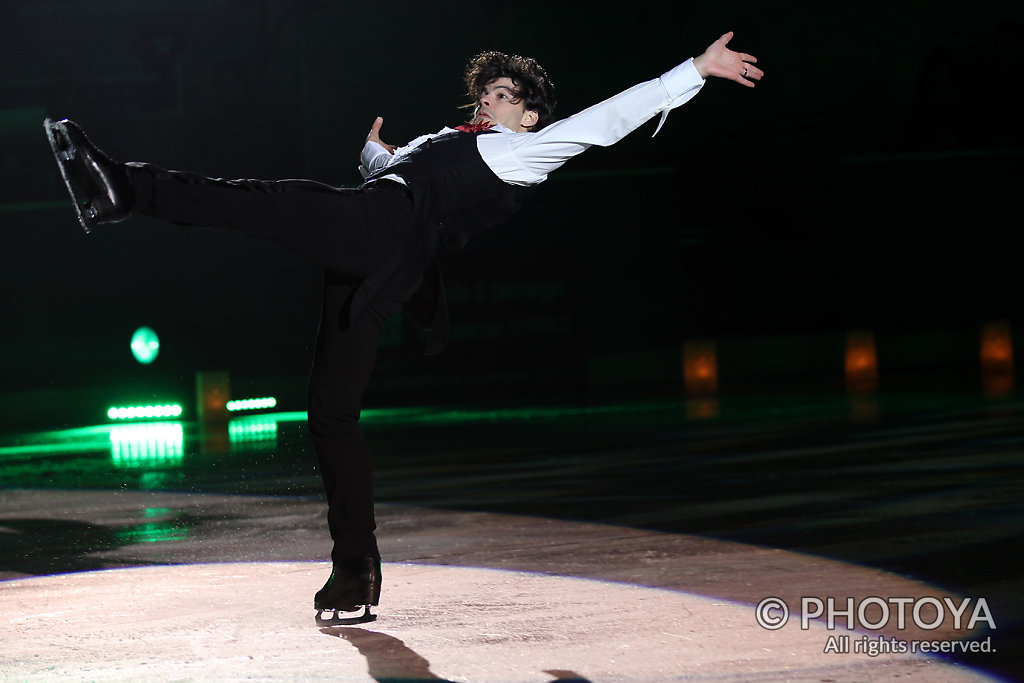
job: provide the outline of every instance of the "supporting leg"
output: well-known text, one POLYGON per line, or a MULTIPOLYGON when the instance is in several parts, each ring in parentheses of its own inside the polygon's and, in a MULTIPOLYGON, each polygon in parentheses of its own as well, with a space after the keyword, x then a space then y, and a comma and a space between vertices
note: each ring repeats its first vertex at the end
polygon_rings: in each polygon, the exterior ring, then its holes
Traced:
POLYGON ((385 319, 376 315, 363 315, 349 325, 346 307, 354 287, 336 273, 327 272, 324 277, 322 312, 308 394, 309 423, 329 504, 328 523, 334 543, 332 558, 336 564, 354 557, 379 557, 374 531, 376 527, 373 508, 373 468, 369 446, 359 424, 362 397, 371 375, 376 356, 379 331, 385 319))

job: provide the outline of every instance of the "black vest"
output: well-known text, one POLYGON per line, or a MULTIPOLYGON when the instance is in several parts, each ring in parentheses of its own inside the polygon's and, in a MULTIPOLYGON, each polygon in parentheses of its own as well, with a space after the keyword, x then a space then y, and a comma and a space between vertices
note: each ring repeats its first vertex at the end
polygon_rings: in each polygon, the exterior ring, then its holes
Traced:
POLYGON ((509 184, 497 177, 480 156, 476 142, 476 134, 454 132, 437 136, 423 143, 399 160, 373 175, 372 179, 391 174, 399 175, 406 181, 412 194, 415 219, 418 226, 438 229, 443 240, 450 248, 461 249, 473 235, 506 220, 519 209, 523 199, 533 191, 533 187, 520 187, 509 184))
POLYGON ((437 354, 446 347, 449 328, 445 290, 435 256, 436 245, 440 240, 453 249, 462 248, 473 235, 508 219, 520 206, 522 199, 533 191, 533 187, 519 187, 503 182, 483 161, 476 144, 476 134, 453 132, 435 137, 423 143, 402 158, 371 176, 367 181, 378 181, 383 176, 397 174, 407 183, 413 206, 413 233, 404 247, 394 254, 391 260, 363 282, 354 294, 350 314, 355 317, 378 297, 401 301, 405 312, 418 326, 427 331, 426 354, 437 354))

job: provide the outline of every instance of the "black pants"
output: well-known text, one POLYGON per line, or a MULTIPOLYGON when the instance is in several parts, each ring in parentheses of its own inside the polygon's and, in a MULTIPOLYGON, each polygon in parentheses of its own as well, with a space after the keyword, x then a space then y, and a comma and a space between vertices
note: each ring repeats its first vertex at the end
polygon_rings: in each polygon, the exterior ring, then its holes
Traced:
POLYGON ((336 562, 361 555, 379 556, 375 536, 372 458, 359 423, 361 399, 373 371, 380 328, 401 306, 401 301, 384 293, 350 323, 347 307, 355 287, 404 245, 413 226, 411 201, 401 185, 385 181, 361 189, 339 189, 306 180, 266 181, 213 179, 194 174, 170 171, 148 164, 127 164, 136 196, 135 211, 173 223, 231 230, 277 243, 323 267, 322 311, 308 391, 309 424, 329 504, 328 523, 334 545, 331 558, 336 562))

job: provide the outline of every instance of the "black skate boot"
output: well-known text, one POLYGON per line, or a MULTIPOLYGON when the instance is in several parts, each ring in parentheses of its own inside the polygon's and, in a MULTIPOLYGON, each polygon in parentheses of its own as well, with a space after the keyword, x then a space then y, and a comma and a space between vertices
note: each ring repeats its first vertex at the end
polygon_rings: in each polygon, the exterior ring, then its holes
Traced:
POLYGON ((67 119, 55 122, 45 118, 43 126, 63 179, 71 197, 79 220, 86 233, 90 233, 96 224, 118 222, 128 217, 134 202, 134 193, 124 165, 114 161, 91 143, 78 125, 67 119))
POLYGON ((371 556, 364 556, 335 563, 330 577, 322 589, 315 594, 314 607, 317 611, 316 623, 321 626, 351 625, 373 621, 377 618, 370 611, 370 607, 378 605, 381 588, 381 563, 379 558, 371 556), (323 612, 332 612, 331 616, 325 617, 323 612))

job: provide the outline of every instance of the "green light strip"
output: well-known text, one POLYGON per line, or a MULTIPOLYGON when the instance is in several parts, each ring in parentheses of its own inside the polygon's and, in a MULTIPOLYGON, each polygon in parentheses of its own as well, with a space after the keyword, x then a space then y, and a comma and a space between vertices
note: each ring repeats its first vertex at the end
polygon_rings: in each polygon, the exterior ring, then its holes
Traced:
POLYGON ((129 406, 121 407, 112 407, 107 410, 107 417, 113 420, 130 419, 147 419, 173 417, 179 417, 182 413, 182 407, 178 404, 170 404, 166 405, 129 406))
POLYGON ((250 410, 257 410, 277 407, 277 400, 273 397, 262 397, 260 398, 254 398, 234 400, 227 401, 226 408, 230 412, 250 410))
MULTIPOLYGON (((553 406, 488 410, 435 407, 412 407, 365 409, 361 412, 361 421, 374 424, 455 424, 475 422, 507 422, 562 419, 589 416, 639 414, 682 411, 685 404, 678 401, 661 401, 640 404, 585 406, 553 406)), ((307 413, 302 411, 276 413, 265 413, 262 417, 275 419, 278 423, 307 420, 307 413)))
POLYGON ((31 433, 18 436, 15 443, 0 446, 0 456, 28 456, 65 453, 69 451, 84 452, 108 451, 110 447, 109 435, 114 425, 105 424, 95 426, 31 433))
POLYGON ((110 446, 109 439, 96 440, 87 442, 60 441, 55 443, 46 443, 6 446, 0 447, 0 456, 25 456, 55 454, 65 454, 71 451, 86 453, 91 452, 99 452, 108 450, 110 446))
MULTIPOLYGON (((380 426, 426 424, 434 425, 554 420, 605 415, 638 415, 663 412, 685 414, 685 404, 678 401, 661 401, 648 403, 589 406, 554 406, 489 410, 468 410, 440 407, 414 407, 369 409, 362 411, 362 420, 368 424, 380 426)), ((111 449, 110 433, 116 425, 95 426, 42 432, 20 435, 15 443, 0 443, 0 456, 27 456, 64 453, 70 451, 88 452, 111 449)), ((253 419, 264 426, 247 428, 244 422, 248 417, 239 418, 240 424, 234 427, 236 439, 274 438, 277 433, 270 423, 280 424, 307 421, 307 414, 304 410, 254 414, 253 419)))

